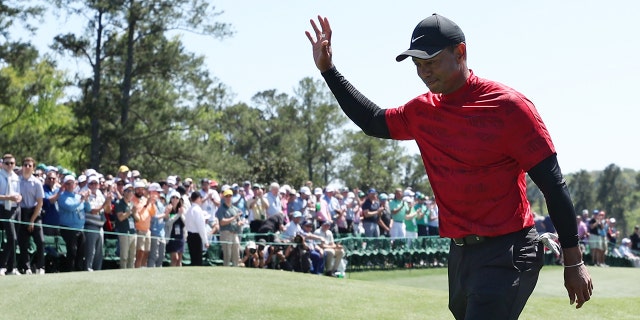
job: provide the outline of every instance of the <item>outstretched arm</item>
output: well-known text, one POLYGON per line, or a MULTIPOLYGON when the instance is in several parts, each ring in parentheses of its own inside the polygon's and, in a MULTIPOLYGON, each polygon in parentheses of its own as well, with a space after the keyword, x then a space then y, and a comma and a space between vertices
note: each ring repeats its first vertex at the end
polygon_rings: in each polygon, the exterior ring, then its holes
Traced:
POLYGON ((385 109, 382 109, 368 99, 352 86, 336 69, 332 61, 332 54, 331 43, 332 31, 328 19, 325 17, 318 16, 319 28, 314 20, 310 20, 315 39, 310 31, 304 32, 312 45, 314 61, 317 67, 321 72, 327 84, 346 115, 358 126, 362 129, 365 134, 376 137, 390 139, 391 137, 387 125, 385 115, 385 109))

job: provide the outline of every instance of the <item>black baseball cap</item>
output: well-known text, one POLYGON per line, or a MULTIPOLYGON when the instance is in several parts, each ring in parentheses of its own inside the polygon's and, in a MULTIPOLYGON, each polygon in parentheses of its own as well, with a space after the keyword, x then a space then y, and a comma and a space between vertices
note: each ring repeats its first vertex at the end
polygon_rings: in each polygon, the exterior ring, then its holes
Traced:
POLYGON ((445 48, 451 45, 455 45, 465 41, 465 35, 457 24, 445 17, 435 13, 420 22, 415 28, 412 35, 409 49, 396 57, 396 61, 400 62, 409 56, 421 59, 429 59, 434 57, 445 48))

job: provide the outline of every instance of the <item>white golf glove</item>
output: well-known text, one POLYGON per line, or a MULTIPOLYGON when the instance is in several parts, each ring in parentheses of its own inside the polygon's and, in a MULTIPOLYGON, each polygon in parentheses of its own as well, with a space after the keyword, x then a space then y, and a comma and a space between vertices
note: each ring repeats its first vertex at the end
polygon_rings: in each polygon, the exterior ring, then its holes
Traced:
POLYGON ((547 232, 540 235, 539 236, 539 240, 543 243, 545 247, 552 251, 557 255, 561 254, 560 253, 560 246, 557 241, 558 240, 558 236, 556 234, 547 232))

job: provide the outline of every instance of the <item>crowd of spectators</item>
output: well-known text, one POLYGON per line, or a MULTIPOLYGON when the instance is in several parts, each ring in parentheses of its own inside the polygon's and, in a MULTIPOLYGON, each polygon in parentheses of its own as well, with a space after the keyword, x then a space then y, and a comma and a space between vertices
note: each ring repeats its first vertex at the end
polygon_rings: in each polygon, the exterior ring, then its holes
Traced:
MULTIPOLYGON (((597 267, 610 267, 604 262, 607 255, 620 258, 625 258, 631 261, 633 266, 640 266, 640 258, 636 255, 640 250, 639 226, 635 226, 633 234, 628 238, 624 238, 619 241, 620 236, 620 232, 617 228, 617 220, 613 217, 606 217, 606 212, 602 210, 596 209, 591 212, 585 208, 576 218, 578 229, 579 246, 583 254, 589 253, 591 259, 590 264, 597 267)), ((536 214, 535 216, 536 230, 541 234, 545 232, 556 233, 555 229, 549 216, 543 216, 536 214)), ((557 257, 558 259, 557 263, 560 263, 561 257, 557 257)))
POLYGON ((131 170, 125 165, 120 166, 115 175, 101 173, 88 168, 77 175, 62 167, 36 163, 33 158, 24 158, 21 166, 15 166, 15 156, 7 154, 3 157, 3 173, 0 179, 0 193, 12 196, 0 196, 0 202, 3 206, 1 226, 8 241, 4 242, 0 259, 0 274, 44 274, 44 235, 62 238, 67 249, 58 271, 93 271, 102 269, 105 238, 118 239, 119 268, 162 267, 166 256, 170 257, 170 266, 181 266, 186 245, 193 265, 203 265, 203 254, 214 241, 221 246, 223 265, 279 269, 338 276, 346 252, 335 238, 349 236, 402 238, 410 241, 420 236, 438 235, 438 212, 434 201, 420 192, 399 188, 388 194, 372 188, 366 191, 344 187, 314 187, 311 181, 298 188, 275 182, 265 185, 248 181, 220 185, 217 181, 207 178, 194 179, 172 175, 160 181, 149 181, 137 170, 131 170), (31 236, 37 249, 33 260, 22 245, 29 242, 31 236), (241 244, 241 238, 248 233, 256 236, 254 240, 241 244), (13 261, 18 243, 20 247, 19 261, 13 261))
MULTIPOLYGON (((351 236, 403 239, 409 246, 416 237, 438 236, 438 208, 432 198, 410 188, 397 188, 387 194, 371 188, 366 191, 335 186, 315 187, 310 181, 297 188, 275 182, 265 185, 248 181, 221 185, 215 180, 207 178, 193 179, 172 175, 160 181, 149 181, 137 170, 131 170, 125 165, 120 166, 115 175, 100 173, 93 169, 85 169, 78 175, 64 168, 37 163, 27 156, 19 167, 13 155, 5 154, 0 172, 0 226, 5 236, 0 257, 0 274, 45 274, 44 235, 60 237, 65 243, 66 253, 58 271, 93 271, 102 269, 105 238, 118 239, 119 268, 163 267, 166 256, 170 257, 169 266, 181 266, 186 245, 192 265, 203 265, 203 255, 212 243, 222 246, 222 265, 277 269, 337 276, 344 268, 345 250, 336 239, 351 236), (27 252, 31 237, 36 247, 33 258, 27 252), (249 242, 240 242, 247 233, 254 235, 249 242), (20 253, 15 260, 17 247, 20 253)), ((577 219, 582 248, 590 247, 593 266, 604 266, 605 252, 630 259, 636 266, 640 266, 640 259, 633 252, 640 249, 640 242, 637 225, 633 235, 618 242, 619 232, 614 218, 606 218, 604 211, 594 210, 592 217, 586 209, 577 219)), ((535 224, 540 233, 555 231, 548 217, 538 217, 535 224)))

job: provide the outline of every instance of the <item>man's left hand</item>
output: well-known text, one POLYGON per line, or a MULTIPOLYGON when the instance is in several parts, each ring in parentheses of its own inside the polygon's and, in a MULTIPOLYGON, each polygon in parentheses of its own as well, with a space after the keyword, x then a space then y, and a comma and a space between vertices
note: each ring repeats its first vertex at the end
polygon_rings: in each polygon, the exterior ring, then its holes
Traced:
POLYGON ((563 251, 565 266, 570 266, 564 268, 564 274, 565 286, 572 306, 576 302, 576 309, 581 308, 584 303, 589 300, 593 292, 593 284, 589 272, 584 264, 572 267, 571 266, 581 262, 582 260, 582 255, 578 247, 571 248, 564 248, 563 251))

